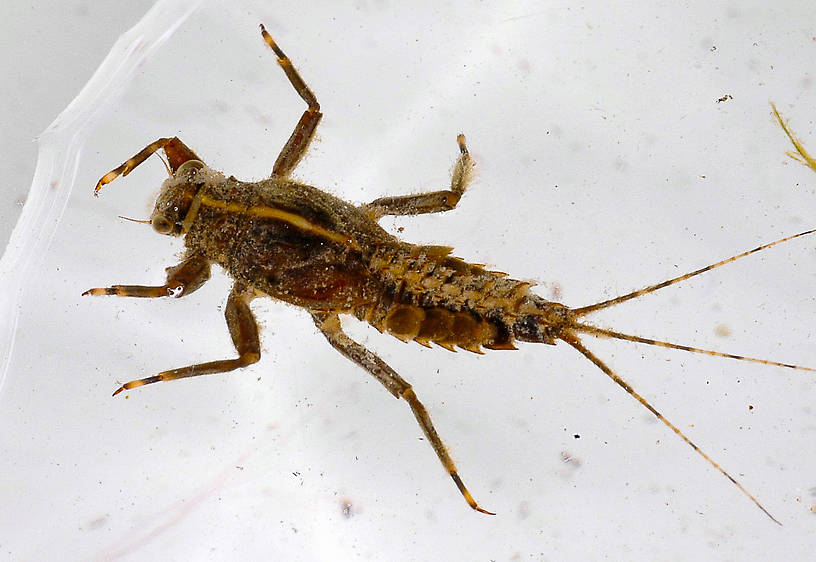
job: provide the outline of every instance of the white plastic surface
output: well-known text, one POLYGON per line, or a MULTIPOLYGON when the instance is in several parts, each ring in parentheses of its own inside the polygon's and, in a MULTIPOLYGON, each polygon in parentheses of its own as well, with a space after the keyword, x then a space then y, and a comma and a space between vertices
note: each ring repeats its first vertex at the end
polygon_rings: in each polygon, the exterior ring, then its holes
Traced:
MULTIPOLYGON (((0 349, 5 367, 0 394, 0 554, 11 559, 301 560, 612 559, 803 559, 813 552, 816 523, 816 376, 809 374, 588 337, 585 343, 738 479, 784 524, 779 527, 607 377, 567 346, 520 345, 520 351, 477 355, 411 346, 350 321, 347 330, 411 380, 457 460, 462 477, 492 517, 472 513, 442 470, 407 408, 327 345, 303 312, 266 300, 253 306, 264 328, 262 362, 240 372, 148 386, 110 398, 119 384, 169 368, 234 355, 222 314, 230 281, 221 274, 184 300, 82 298, 83 289, 117 283, 161 283, 182 244, 117 216, 146 218, 166 172, 156 157, 91 197, 97 179, 158 137, 177 135, 212 167, 244 179, 264 177, 304 108, 257 32, 262 20, 316 93, 325 115, 316 144, 295 175, 357 204, 382 196, 443 187, 456 154, 456 134, 464 131, 478 167, 477 180, 454 212, 382 222, 409 241, 454 244, 458 256, 540 282, 539 294, 578 307, 662 280, 814 225, 816 174, 784 156, 790 145, 769 113, 772 100, 816 153, 812 64, 816 42, 816 8, 808 1, 767 9, 764 2, 641 9, 625 3, 412 3, 410 7, 367 2, 343 8, 297 4, 161 2, 114 47, 91 83, 41 138, 38 170, 19 225, 0 265, 0 349)), ((596 323, 643 336, 814 366, 816 236, 779 247, 599 315, 596 323)))

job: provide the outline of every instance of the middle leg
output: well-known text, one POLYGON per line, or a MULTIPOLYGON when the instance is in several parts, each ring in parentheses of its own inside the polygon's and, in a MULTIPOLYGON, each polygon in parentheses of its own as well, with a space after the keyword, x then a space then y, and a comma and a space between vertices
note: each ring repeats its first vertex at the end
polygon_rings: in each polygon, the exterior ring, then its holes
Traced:
POLYGON ((288 177, 306 153, 322 115, 319 104, 314 94, 306 84, 288 57, 280 48, 261 23, 261 33, 266 43, 276 54, 278 63, 281 67, 292 85, 309 107, 303 114, 290 137, 284 146, 274 164, 272 175, 279 177, 288 177))
POLYGON ((260 358, 260 346, 259 331, 257 323, 249 305, 253 293, 243 290, 236 285, 230 294, 225 311, 225 317, 232 340, 239 357, 235 359, 219 360, 192 365, 162 372, 153 376, 127 382, 114 392, 114 396, 123 391, 149 384, 202 375, 228 372, 257 362, 260 358))

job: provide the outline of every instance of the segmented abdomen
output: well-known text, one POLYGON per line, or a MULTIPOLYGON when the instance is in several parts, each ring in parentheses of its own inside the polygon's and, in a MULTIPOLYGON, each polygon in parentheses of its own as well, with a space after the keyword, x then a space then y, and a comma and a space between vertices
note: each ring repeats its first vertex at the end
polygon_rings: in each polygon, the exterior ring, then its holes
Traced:
POLYGON ((369 272, 380 280, 383 291, 377 302, 356 311, 356 315, 381 331, 386 331, 405 341, 413 340, 427 347, 432 342, 451 350, 456 346, 479 353, 482 346, 491 349, 513 349, 513 326, 519 307, 529 295, 530 283, 512 279, 449 255, 452 249, 444 246, 419 246, 401 244, 378 248, 369 261, 369 272))

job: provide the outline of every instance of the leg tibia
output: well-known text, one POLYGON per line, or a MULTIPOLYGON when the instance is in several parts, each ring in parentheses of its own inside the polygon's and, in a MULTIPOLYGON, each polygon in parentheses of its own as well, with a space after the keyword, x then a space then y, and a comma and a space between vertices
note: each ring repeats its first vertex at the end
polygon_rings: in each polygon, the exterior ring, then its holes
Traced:
POLYGON ((147 159, 151 155, 159 149, 164 149, 168 159, 170 167, 173 173, 185 162, 189 160, 200 160, 200 158, 181 141, 176 137, 171 138, 160 138, 147 146, 134 156, 118 167, 104 175, 98 182, 94 191, 94 195, 98 195, 99 190, 105 185, 111 182, 119 176, 125 176, 147 159))
POLYGON ((162 381, 167 381, 202 375, 228 372, 257 362, 260 358, 260 346, 258 326, 249 306, 250 297, 235 286, 228 299, 225 314, 228 328, 239 357, 235 359, 220 360, 192 365, 163 372, 153 376, 128 382, 115 391, 114 395, 126 390, 162 381))
POLYGON ((184 296, 193 292, 203 285, 210 277, 210 263, 206 259, 196 256, 189 258, 177 265, 167 269, 167 282, 161 286, 117 285, 104 288, 93 288, 84 292, 82 296, 89 295, 97 296, 104 295, 111 295, 146 298, 154 298, 171 296, 176 297, 184 296))
POLYGON ((261 33, 268 46, 273 50, 277 57, 277 61, 300 97, 309 105, 279 155, 273 167, 273 176, 286 177, 292 172, 305 154, 313 137, 318 124, 322 117, 319 104, 315 96, 298 72, 289 58, 282 50, 261 24, 261 33))
POLYGON ((464 135, 460 134, 457 138, 460 150, 460 155, 455 164, 452 174, 450 189, 412 195, 380 198, 362 207, 376 220, 385 215, 414 215, 448 211, 455 208, 472 177, 474 163, 466 147, 464 135))
POLYGON ((486 514, 492 514, 479 506, 461 480, 455 465, 433 424, 431 418, 423 404, 419 400, 410 385, 379 357, 347 336, 343 331, 338 316, 334 314, 322 314, 312 313, 315 323, 333 347, 342 354, 367 371, 394 395, 405 400, 409 405, 417 421, 445 469, 454 481, 464 498, 473 509, 486 514))

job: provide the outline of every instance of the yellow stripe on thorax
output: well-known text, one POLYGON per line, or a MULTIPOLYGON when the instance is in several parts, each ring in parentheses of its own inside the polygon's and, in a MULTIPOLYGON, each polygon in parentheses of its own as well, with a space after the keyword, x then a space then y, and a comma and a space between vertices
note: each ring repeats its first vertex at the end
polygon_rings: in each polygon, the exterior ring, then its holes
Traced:
POLYGON ((274 207, 265 205, 248 207, 242 204, 214 199, 206 194, 200 197, 200 205, 219 209, 229 212, 264 218, 270 218, 283 221, 301 230, 321 236, 338 243, 357 249, 360 249, 355 240, 351 237, 322 227, 309 221, 301 215, 274 207))

